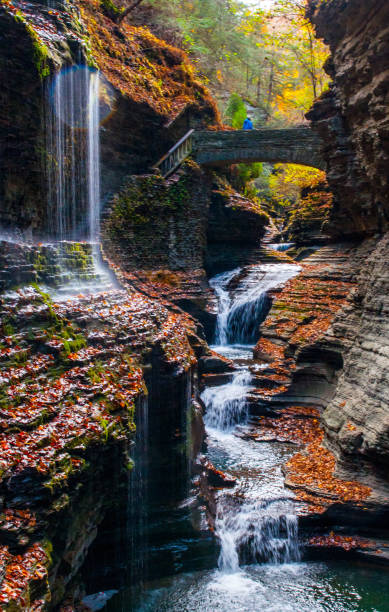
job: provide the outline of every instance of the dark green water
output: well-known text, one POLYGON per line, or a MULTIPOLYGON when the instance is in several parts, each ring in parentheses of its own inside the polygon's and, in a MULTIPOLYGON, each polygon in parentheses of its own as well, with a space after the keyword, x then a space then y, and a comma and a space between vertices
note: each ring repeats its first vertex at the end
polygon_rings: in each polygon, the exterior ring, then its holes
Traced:
POLYGON ((260 565, 245 567, 238 574, 223 574, 217 570, 187 574, 157 581, 148 585, 145 592, 138 598, 129 592, 123 592, 111 600, 106 609, 110 611, 163 612, 345 612, 389 612, 389 572, 384 569, 352 564, 346 561, 330 563, 302 563, 278 566, 260 565))

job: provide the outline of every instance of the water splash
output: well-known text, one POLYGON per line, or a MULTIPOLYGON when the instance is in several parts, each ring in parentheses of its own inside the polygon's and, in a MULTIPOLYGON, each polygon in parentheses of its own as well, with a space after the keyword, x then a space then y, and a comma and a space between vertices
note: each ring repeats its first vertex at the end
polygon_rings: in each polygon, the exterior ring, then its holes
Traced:
POLYGON ((205 419, 205 423, 208 427, 216 429, 220 431, 229 431, 238 424, 246 422, 248 415, 247 394, 250 388, 251 376, 250 372, 245 368, 234 373, 231 382, 222 386, 212 387, 207 387, 203 392, 201 397, 207 408, 205 419))
POLYGON ((300 560, 300 551, 298 537, 298 523, 297 518, 293 511, 293 505, 289 500, 278 502, 274 499, 270 504, 265 502, 245 501, 237 508, 230 498, 225 498, 218 508, 218 515, 216 521, 216 531, 221 543, 221 549, 218 566, 221 571, 229 573, 235 573, 239 571, 241 563, 245 564, 263 562, 275 564, 295 562, 300 560))

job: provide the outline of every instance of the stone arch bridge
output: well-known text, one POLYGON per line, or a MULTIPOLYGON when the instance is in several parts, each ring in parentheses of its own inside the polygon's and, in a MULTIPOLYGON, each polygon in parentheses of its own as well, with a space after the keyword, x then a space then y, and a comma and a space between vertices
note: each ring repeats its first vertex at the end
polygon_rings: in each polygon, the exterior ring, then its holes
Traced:
POLYGON ((308 127, 302 127, 278 129, 240 130, 223 131, 191 130, 154 166, 160 170, 163 176, 169 176, 190 154, 197 163, 203 165, 224 165, 238 163, 267 162, 272 163, 293 163, 325 170, 325 164, 320 151, 322 143, 320 137, 308 127))

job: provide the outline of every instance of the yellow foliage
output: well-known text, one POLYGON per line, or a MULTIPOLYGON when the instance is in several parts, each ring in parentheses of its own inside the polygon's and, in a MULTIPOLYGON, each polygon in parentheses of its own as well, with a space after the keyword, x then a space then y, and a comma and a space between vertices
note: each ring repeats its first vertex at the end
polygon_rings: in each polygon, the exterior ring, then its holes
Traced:
POLYGON ((269 177, 269 185, 274 198, 280 202, 298 200, 302 189, 307 188, 313 188, 326 181, 326 176, 325 172, 309 167, 293 164, 277 164, 275 167, 276 172, 269 177))

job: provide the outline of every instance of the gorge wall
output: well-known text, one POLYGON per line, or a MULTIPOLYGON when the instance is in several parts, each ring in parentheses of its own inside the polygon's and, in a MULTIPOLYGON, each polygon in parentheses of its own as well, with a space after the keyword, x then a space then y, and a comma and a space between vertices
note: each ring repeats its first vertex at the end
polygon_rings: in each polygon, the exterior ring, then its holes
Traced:
POLYGON ((389 363, 388 345, 389 331, 386 318, 388 310, 387 286, 388 236, 389 199, 388 180, 389 158, 389 73, 388 66, 389 44, 389 5, 379 0, 371 0, 362 3, 357 0, 331 0, 327 2, 310 0, 308 14, 315 25, 317 32, 330 46, 331 56, 327 63, 327 69, 333 80, 331 87, 316 103, 308 115, 326 143, 323 152, 327 162, 327 176, 336 201, 326 230, 336 236, 357 237, 362 241, 369 236, 375 236, 370 242, 362 242, 363 257, 356 287, 351 296, 351 303, 337 317, 327 336, 328 342, 341 341, 344 365, 339 378, 334 397, 323 414, 328 445, 344 457, 366 457, 381 465, 388 463, 389 421, 387 382, 389 363))
POLYGON ((340 236, 381 232, 388 230, 389 207, 388 184, 389 134, 388 92, 389 76, 387 61, 389 40, 388 20, 389 10, 387 3, 376 0, 371 0, 362 3, 355 0, 310 0, 308 15, 315 25, 317 34, 330 46, 331 54, 325 68, 333 81, 329 89, 316 103, 308 115, 325 143, 323 154, 327 162, 328 180, 336 198, 330 222, 331 233, 340 236))

